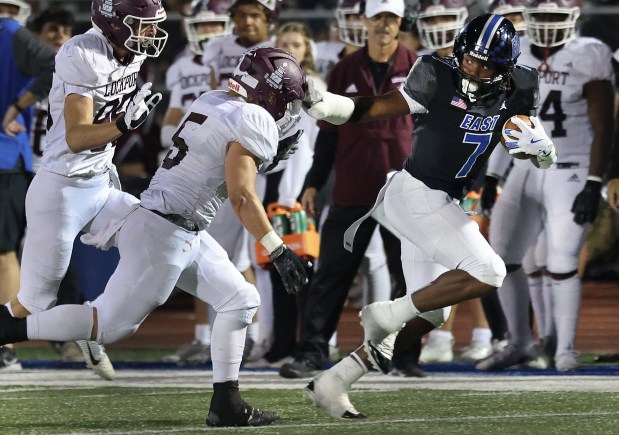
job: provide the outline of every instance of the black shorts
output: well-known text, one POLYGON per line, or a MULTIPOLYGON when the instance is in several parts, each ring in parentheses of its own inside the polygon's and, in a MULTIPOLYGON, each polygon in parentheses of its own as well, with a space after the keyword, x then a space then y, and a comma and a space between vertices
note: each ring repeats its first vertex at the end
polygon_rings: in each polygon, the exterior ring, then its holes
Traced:
POLYGON ((25 200, 30 178, 27 173, 0 173, 0 253, 18 251, 19 245, 24 235, 26 225, 25 204, 25 200))

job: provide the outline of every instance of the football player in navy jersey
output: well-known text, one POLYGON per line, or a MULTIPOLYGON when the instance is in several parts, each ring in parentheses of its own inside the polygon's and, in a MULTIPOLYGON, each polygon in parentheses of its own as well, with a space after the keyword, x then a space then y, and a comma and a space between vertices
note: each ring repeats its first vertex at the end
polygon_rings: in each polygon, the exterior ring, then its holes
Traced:
MULTIPOLYGON (((504 264, 479 231, 477 225, 459 207, 458 202, 478 175, 499 140, 503 124, 514 115, 534 115, 537 101, 538 76, 536 71, 515 64, 520 52, 518 35, 512 24, 502 16, 487 14, 474 19, 461 30, 455 41, 453 58, 422 56, 414 65, 403 88, 380 96, 348 98, 333 94, 312 92, 306 102, 310 116, 336 124, 394 117, 413 113, 415 117, 412 154, 406 161, 404 170, 395 174, 380 192, 374 210, 383 212, 387 220, 401 236, 403 264, 408 265, 407 258, 428 258, 425 267, 434 265, 442 274, 422 288, 410 288, 415 274, 428 272, 405 267, 405 274, 410 294, 390 302, 378 302, 364 307, 360 315, 364 331, 364 345, 330 369, 311 380, 305 391, 311 401, 333 417, 363 417, 349 401, 347 391, 373 365, 385 374, 388 369, 396 334, 406 324, 408 338, 415 339, 441 325, 449 315, 450 306, 466 300, 479 297, 500 286, 506 273, 504 264)), ((529 155, 536 166, 547 169, 557 160, 554 146, 534 116, 535 129, 519 121, 521 133, 510 154, 529 155)), ((354 234, 364 217, 351 226, 344 236, 345 247, 352 249, 354 234)))

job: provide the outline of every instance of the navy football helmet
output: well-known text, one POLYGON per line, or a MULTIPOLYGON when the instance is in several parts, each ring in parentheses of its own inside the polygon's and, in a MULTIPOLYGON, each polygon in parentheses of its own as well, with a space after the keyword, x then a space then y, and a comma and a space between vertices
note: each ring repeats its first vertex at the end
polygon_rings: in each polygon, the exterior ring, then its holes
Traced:
POLYGON ((509 19, 518 33, 522 35, 526 28, 526 24, 523 15, 525 8, 526 0, 494 0, 489 7, 488 12, 495 14, 502 15, 509 19))
POLYGON ((8 5, 16 7, 16 14, 0 14, 0 17, 4 17, 11 18, 25 26, 28 18, 31 13, 31 6, 23 0, 1 0, 0 4, 8 5))
POLYGON ((577 19, 580 15, 580 10, 581 0, 533 0, 524 10, 524 20, 527 26, 526 33, 532 44, 541 47, 552 47, 559 46, 564 44, 574 37, 577 19))
POLYGON ((483 102, 493 98, 508 90, 511 74, 520 53, 520 44, 518 34, 509 20, 501 15, 486 14, 477 17, 464 26, 456 37, 454 44, 454 55, 458 77, 458 91, 472 102, 483 102), (496 74, 492 77, 485 79, 471 76, 462 70, 462 64, 465 53, 489 65, 496 70, 496 74))
POLYGON ((306 76, 301 67, 294 57, 284 50, 275 48, 262 47, 250 50, 244 53, 228 81, 228 88, 236 93, 261 106, 271 114, 276 122, 281 137, 283 137, 293 129, 300 119, 300 109, 307 89, 306 76))
POLYGON ((157 27, 156 33, 152 36, 145 36, 140 34, 144 29, 154 24, 159 24, 166 19, 166 13, 160 0, 93 0, 92 4, 91 17, 93 27, 98 30, 110 41, 120 47, 124 47, 132 52, 150 57, 158 57, 167 42, 168 33, 162 29, 157 27))

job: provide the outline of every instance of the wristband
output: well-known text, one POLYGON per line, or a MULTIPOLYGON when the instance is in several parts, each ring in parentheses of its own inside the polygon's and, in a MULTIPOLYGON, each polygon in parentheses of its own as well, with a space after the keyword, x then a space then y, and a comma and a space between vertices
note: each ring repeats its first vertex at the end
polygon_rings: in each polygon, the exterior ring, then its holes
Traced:
POLYGON ((23 108, 18 104, 18 100, 15 100, 12 105, 17 111, 21 113, 22 112, 26 109, 24 108, 23 108))
POLYGON ((278 236, 274 230, 270 230, 260 241, 260 242, 270 255, 274 251, 284 243, 282 239, 278 236))
POLYGON ((121 116, 117 118, 115 122, 116 126, 120 132, 124 134, 128 132, 130 130, 127 125, 124 121, 124 115, 121 115, 121 116))
POLYGON ((588 180, 586 181, 592 181, 600 183, 602 183, 602 177, 597 176, 593 175, 588 175, 586 179, 588 180))

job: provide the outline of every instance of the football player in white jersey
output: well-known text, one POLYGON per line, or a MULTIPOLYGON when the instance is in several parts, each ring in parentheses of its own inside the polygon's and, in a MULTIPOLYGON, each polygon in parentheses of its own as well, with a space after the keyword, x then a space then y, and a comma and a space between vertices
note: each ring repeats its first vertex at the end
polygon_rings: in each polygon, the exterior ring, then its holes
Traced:
MULTIPOLYGON (((222 0, 197 0, 192 3, 188 15, 183 19, 183 24, 188 41, 188 48, 168 69, 166 76, 166 86, 170 93, 170 102, 162 123, 160 139, 163 150, 159 153, 160 163, 173 145, 172 137, 180 121, 191 105, 201 94, 211 89, 210 71, 202 65, 203 46, 209 39, 230 34, 232 28, 228 14, 228 10, 231 2, 222 0)), ((208 317, 208 306, 197 298, 194 301, 196 321, 194 328, 194 339, 189 343, 183 344, 174 354, 164 356, 164 361, 182 364, 190 363, 195 364, 210 362, 210 340, 211 330, 208 317)))
MULTIPOLYGON (((165 20, 166 14, 159 0, 128 0, 121 3, 108 0, 94 0, 92 4, 92 29, 67 41, 57 53, 52 89, 49 96, 50 108, 47 143, 41 166, 30 186, 26 200, 28 230, 23 251, 20 290, 16 298, 6 305, 13 316, 21 317, 47 310, 56 303, 58 287, 67 270, 75 237, 85 228, 95 232, 126 214, 137 204, 137 199, 114 188, 117 178, 112 162, 114 150, 113 141, 126 132, 139 126, 161 98, 160 94, 151 95, 150 83, 137 92, 136 81, 139 69, 145 58, 158 56, 167 41, 167 33, 158 28, 158 24, 165 20)), ((80 341, 87 365, 106 380, 114 378, 114 370, 104 350, 95 342, 80 341)))
MULTIPOLYGON (((260 47, 272 47, 275 43, 270 33, 277 19, 282 6, 281 0, 235 0, 230 9, 230 15, 234 28, 234 34, 209 40, 204 46, 203 64, 211 70, 211 89, 226 89, 228 79, 244 53, 250 49, 260 47)), ((244 275, 249 282, 255 282, 263 302, 256 317, 260 319, 248 328, 247 356, 254 344, 261 344, 270 337, 271 329, 268 325, 272 324, 271 283, 268 271, 252 268, 249 235, 235 216, 230 204, 226 202, 209 227, 209 232, 226 251, 234 264, 244 275)), ((267 177, 261 174, 258 178, 257 190, 261 199, 264 195, 267 177)))
POLYGON ((490 230, 490 243, 506 264, 507 276, 498 292, 510 333, 510 345, 502 352, 493 355, 476 366, 483 370, 500 370, 535 358, 535 349, 528 316, 529 298, 525 273, 521 266, 527 249, 534 245, 543 227, 546 240, 546 273, 551 283, 551 303, 543 309, 551 311, 554 325, 546 323, 545 330, 556 330, 556 337, 541 337, 549 342, 556 338, 554 361, 557 371, 577 370, 579 363, 575 343, 581 296, 581 283, 577 271, 579 252, 584 241, 587 225, 596 219, 603 177, 610 153, 613 127, 613 100, 611 54, 608 47, 596 39, 574 36, 576 23, 580 10, 580 0, 536 0, 524 10, 527 37, 522 40, 520 62, 538 69, 540 76, 540 102, 539 117, 543 126, 550 134, 559 154, 559 159, 554 167, 543 173, 530 169, 527 162, 515 161, 501 195, 493 209, 490 230))
POLYGON ((335 12, 337 23, 339 41, 320 41, 315 43, 316 50, 315 57, 315 61, 318 72, 325 80, 333 67, 340 59, 366 45, 367 30, 362 21, 360 10, 360 0, 339 0, 335 12))
POLYGON ((304 264, 275 233, 254 187, 257 171, 277 163, 292 151, 287 143, 278 139, 295 127, 307 85, 302 69, 289 53, 275 48, 258 48, 245 53, 229 80, 229 91, 209 91, 194 102, 173 136, 174 145, 153 178, 149 187, 141 196, 141 206, 128 216, 118 233, 118 243, 121 259, 103 294, 89 306, 65 305, 21 319, 12 318, 0 306, 0 342, 48 337, 69 339, 88 338, 107 344, 133 334, 151 311, 165 302, 176 285, 207 303, 217 311, 212 337, 212 353, 214 390, 207 421, 209 426, 255 426, 268 425, 279 418, 275 412, 261 411, 245 403, 239 394, 238 377, 247 328, 261 300, 254 286, 245 281, 219 244, 205 232, 223 202, 229 199, 237 216, 250 233, 264 245, 289 292, 297 293, 307 282, 304 264))

